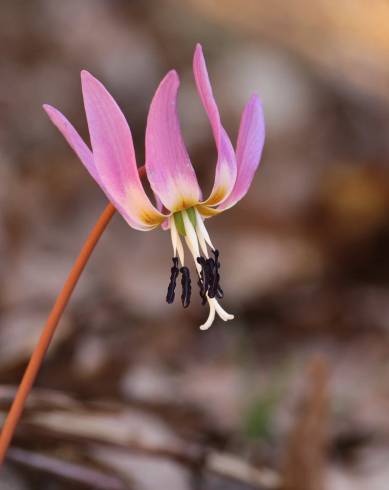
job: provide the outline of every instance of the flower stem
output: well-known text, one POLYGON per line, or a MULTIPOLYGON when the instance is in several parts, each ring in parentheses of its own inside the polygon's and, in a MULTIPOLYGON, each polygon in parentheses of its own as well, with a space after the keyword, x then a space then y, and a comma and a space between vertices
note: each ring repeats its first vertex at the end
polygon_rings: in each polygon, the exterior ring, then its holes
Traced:
MULTIPOLYGON (((28 396, 31 390, 60 319, 78 281, 97 243, 107 226, 115 212, 115 208, 110 202, 103 212, 86 240, 60 293, 57 298, 45 325, 38 343, 33 352, 15 396, 8 415, 5 420, 0 436, 0 466, 4 462, 5 456, 24 408, 28 396)), ((143 165, 138 171, 141 178, 145 175, 145 169, 143 165)))
POLYGON ((99 218, 96 224, 90 233, 60 293, 57 298, 49 316, 37 345, 31 357, 10 409, 7 417, 4 423, 0 437, 0 465, 3 463, 6 453, 23 410, 27 398, 30 392, 59 321, 76 285, 97 243, 115 212, 115 208, 110 202, 107 206, 99 218))

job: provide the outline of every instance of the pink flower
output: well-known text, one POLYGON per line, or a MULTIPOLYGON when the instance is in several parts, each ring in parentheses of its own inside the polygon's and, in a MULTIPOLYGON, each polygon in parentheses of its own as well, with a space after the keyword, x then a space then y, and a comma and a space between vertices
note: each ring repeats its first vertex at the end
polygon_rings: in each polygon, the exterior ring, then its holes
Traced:
POLYGON ((146 134, 146 175, 156 198, 156 207, 152 204, 145 192, 139 177, 131 133, 123 113, 103 85, 88 72, 82 71, 81 75, 83 96, 90 136, 92 152, 67 119, 56 109, 48 105, 43 106, 51 120, 63 135, 92 176, 130 226, 138 230, 147 231, 160 226, 165 230, 170 229, 174 257, 167 297, 169 303, 174 301, 176 281, 181 272, 182 300, 184 307, 189 306, 191 287, 189 270, 184 264, 184 251, 181 235, 194 259, 199 279, 200 294, 204 304, 208 302, 210 309, 208 319, 200 328, 205 330, 212 325, 216 313, 225 321, 234 318, 220 306, 218 301, 223 295, 219 282, 219 253, 212 244, 203 220, 220 213, 233 206, 247 193, 260 160, 265 134, 263 114, 260 102, 256 94, 251 97, 243 111, 235 152, 227 133, 221 123, 219 112, 212 91, 201 46, 197 45, 194 55, 193 67, 197 90, 210 122, 217 150, 217 158, 214 184, 210 196, 204 200, 182 136, 177 113, 177 99, 179 79, 175 70, 170 71, 161 82, 152 100, 148 116, 146 134))

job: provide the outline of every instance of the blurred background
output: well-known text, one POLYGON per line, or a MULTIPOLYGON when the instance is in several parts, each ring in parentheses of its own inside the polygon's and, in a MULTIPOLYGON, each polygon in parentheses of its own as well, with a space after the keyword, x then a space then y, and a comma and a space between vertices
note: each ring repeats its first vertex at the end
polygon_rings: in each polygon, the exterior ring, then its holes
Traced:
POLYGON ((385 0, 358 1, 204 0, 121 1, 95 0, 4 0, 0 7, 0 418, 5 415, 49 311, 84 240, 108 202, 40 107, 47 102, 61 109, 86 138, 87 130, 82 106, 79 73, 85 67, 103 82, 120 104, 132 128, 139 165, 143 161, 145 124, 149 102, 162 76, 173 67, 181 74, 180 117, 194 166, 206 191, 211 189, 216 153, 210 129, 195 91, 191 67, 195 42, 203 45, 223 123, 235 142, 242 107, 253 91, 261 95, 267 122, 267 139, 262 161, 248 196, 230 211, 208 222, 208 229, 221 253, 225 308, 237 316, 232 323, 217 321, 207 333, 197 329, 207 315, 196 294, 189 309, 164 303, 171 264, 170 236, 163 232, 142 233, 132 230, 116 215, 98 246, 65 313, 16 434, 1 481, 1 489, 206 490, 276 489, 287 490, 388 490, 389 486, 389 331, 389 3, 385 0))

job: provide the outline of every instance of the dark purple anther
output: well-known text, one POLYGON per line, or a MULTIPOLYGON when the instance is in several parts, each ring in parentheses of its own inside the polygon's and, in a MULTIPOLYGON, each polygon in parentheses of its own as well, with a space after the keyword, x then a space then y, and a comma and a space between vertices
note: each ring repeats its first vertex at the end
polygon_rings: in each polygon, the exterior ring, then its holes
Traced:
POLYGON ((178 264, 178 257, 172 257, 173 265, 171 268, 171 271, 170 282, 168 287, 166 299, 167 303, 171 304, 174 302, 175 296, 176 281, 179 273, 178 264))
POLYGON ((188 268, 189 267, 181 267, 180 271, 182 275, 181 280, 182 289, 182 293, 181 298, 183 307, 186 308, 188 307, 190 303, 191 293, 191 285, 190 272, 188 268))

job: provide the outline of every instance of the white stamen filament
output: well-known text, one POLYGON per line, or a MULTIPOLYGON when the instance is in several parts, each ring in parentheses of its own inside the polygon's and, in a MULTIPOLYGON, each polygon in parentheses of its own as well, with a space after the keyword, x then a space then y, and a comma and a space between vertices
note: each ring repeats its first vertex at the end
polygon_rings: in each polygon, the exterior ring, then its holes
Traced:
POLYGON ((174 256, 176 256, 177 252, 182 266, 184 266, 184 251, 182 243, 178 232, 176 226, 174 218, 174 216, 173 215, 170 219, 171 238, 172 240, 173 252, 174 256))
POLYGON ((210 247, 214 250, 215 250, 215 248, 212 243, 209 236, 208 232, 205 226, 202 218, 200 214, 197 209, 195 209, 196 219, 196 230, 198 234, 198 236, 201 236, 210 247))
POLYGON ((194 259, 197 264, 196 258, 200 256, 199 247, 196 232, 191 222, 187 212, 185 209, 182 213, 187 242, 189 242, 191 246, 190 249, 194 258, 194 259))
MULTIPOLYGON (((212 245, 207 232, 203 223, 202 224, 202 228, 196 226, 196 231, 191 221, 187 212, 188 211, 182 211, 182 213, 185 231, 185 240, 190 251, 193 257, 198 274, 200 275, 202 269, 199 263, 198 265, 197 259, 200 255, 199 250, 199 241, 204 254, 208 257, 205 241, 214 249, 213 245, 212 245), (206 248, 204 253, 203 245, 206 248)), ((208 318, 206 322, 200 326, 200 330, 206 330, 211 326, 215 318, 215 313, 217 313, 222 320, 227 321, 233 319, 234 315, 228 313, 223 309, 215 298, 209 298, 208 294, 206 294, 210 310, 208 318)), ((196 220, 196 224, 198 224, 198 220, 196 220)), ((200 215, 199 218, 201 220, 200 215)))
POLYGON ((186 235, 185 238, 186 243, 194 259, 196 269, 199 275, 200 275, 201 271, 201 265, 197 262, 196 258, 197 260, 198 255, 196 255, 196 253, 193 248, 193 245, 191 241, 188 237, 188 235, 186 235))
POLYGON ((200 245, 200 247, 203 253, 206 258, 209 258, 208 249, 207 250, 207 245, 202 234, 198 232, 200 231, 199 230, 196 226, 196 230, 198 241, 200 245))

